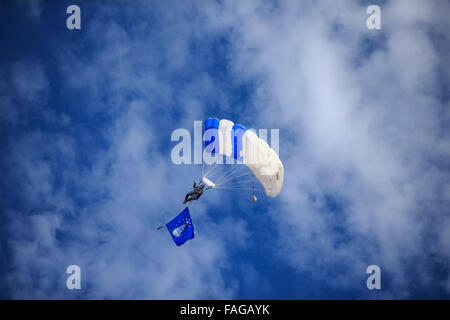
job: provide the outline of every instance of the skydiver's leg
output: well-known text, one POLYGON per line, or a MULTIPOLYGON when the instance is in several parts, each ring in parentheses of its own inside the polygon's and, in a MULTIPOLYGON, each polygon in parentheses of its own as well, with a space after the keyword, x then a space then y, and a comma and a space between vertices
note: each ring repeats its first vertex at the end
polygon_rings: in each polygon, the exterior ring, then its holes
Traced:
POLYGON ((192 192, 188 192, 185 197, 185 199, 183 203, 186 203, 190 201, 194 200, 194 192, 190 191, 192 192))

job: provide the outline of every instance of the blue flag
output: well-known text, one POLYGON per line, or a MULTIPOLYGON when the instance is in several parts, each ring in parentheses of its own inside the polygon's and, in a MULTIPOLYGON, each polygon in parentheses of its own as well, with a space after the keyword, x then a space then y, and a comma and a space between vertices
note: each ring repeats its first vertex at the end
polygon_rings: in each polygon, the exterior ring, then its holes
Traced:
POLYGON ((183 211, 172 220, 165 225, 172 236, 175 243, 179 246, 185 243, 186 241, 194 238, 194 227, 191 220, 188 207, 186 207, 183 211))

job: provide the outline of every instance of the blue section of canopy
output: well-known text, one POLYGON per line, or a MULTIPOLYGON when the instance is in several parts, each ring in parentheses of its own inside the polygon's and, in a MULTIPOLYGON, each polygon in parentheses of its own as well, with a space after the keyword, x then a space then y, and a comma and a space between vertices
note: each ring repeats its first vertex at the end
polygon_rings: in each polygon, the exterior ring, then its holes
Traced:
POLYGON ((218 137, 219 119, 217 118, 209 118, 204 121, 205 139, 205 149, 207 152, 214 153, 218 151, 218 142, 219 144, 218 137))
MULTIPOLYGON (((218 118, 214 118, 210 117, 204 121, 205 139, 205 150, 210 153, 218 152, 219 146, 218 132, 220 121, 218 118)), ((242 161, 243 157, 239 154, 242 150, 242 137, 247 129, 243 126, 239 124, 234 124, 232 128, 231 136, 233 149, 232 155, 234 159, 242 161)))
POLYGON ((242 162, 243 158, 240 154, 240 153, 242 149, 242 137, 247 129, 243 126, 239 124, 234 124, 233 128, 232 129, 232 136, 233 154, 233 158, 238 160, 242 162))

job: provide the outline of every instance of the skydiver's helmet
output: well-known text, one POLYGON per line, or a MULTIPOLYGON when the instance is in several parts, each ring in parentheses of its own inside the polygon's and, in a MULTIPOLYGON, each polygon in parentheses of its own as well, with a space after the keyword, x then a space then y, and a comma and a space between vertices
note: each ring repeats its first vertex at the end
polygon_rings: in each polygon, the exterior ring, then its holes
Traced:
POLYGON ((205 185, 200 185, 199 187, 200 189, 204 189, 205 185))

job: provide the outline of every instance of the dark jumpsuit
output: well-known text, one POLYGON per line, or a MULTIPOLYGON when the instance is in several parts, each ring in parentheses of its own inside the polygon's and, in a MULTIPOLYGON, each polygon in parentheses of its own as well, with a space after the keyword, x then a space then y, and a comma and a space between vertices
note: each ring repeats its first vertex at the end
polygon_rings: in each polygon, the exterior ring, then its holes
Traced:
POLYGON ((194 200, 198 200, 202 194, 203 194, 204 190, 200 188, 200 186, 196 184, 196 182, 195 181, 193 186, 194 190, 186 194, 184 202, 186 203, 186 202, 194 200))

